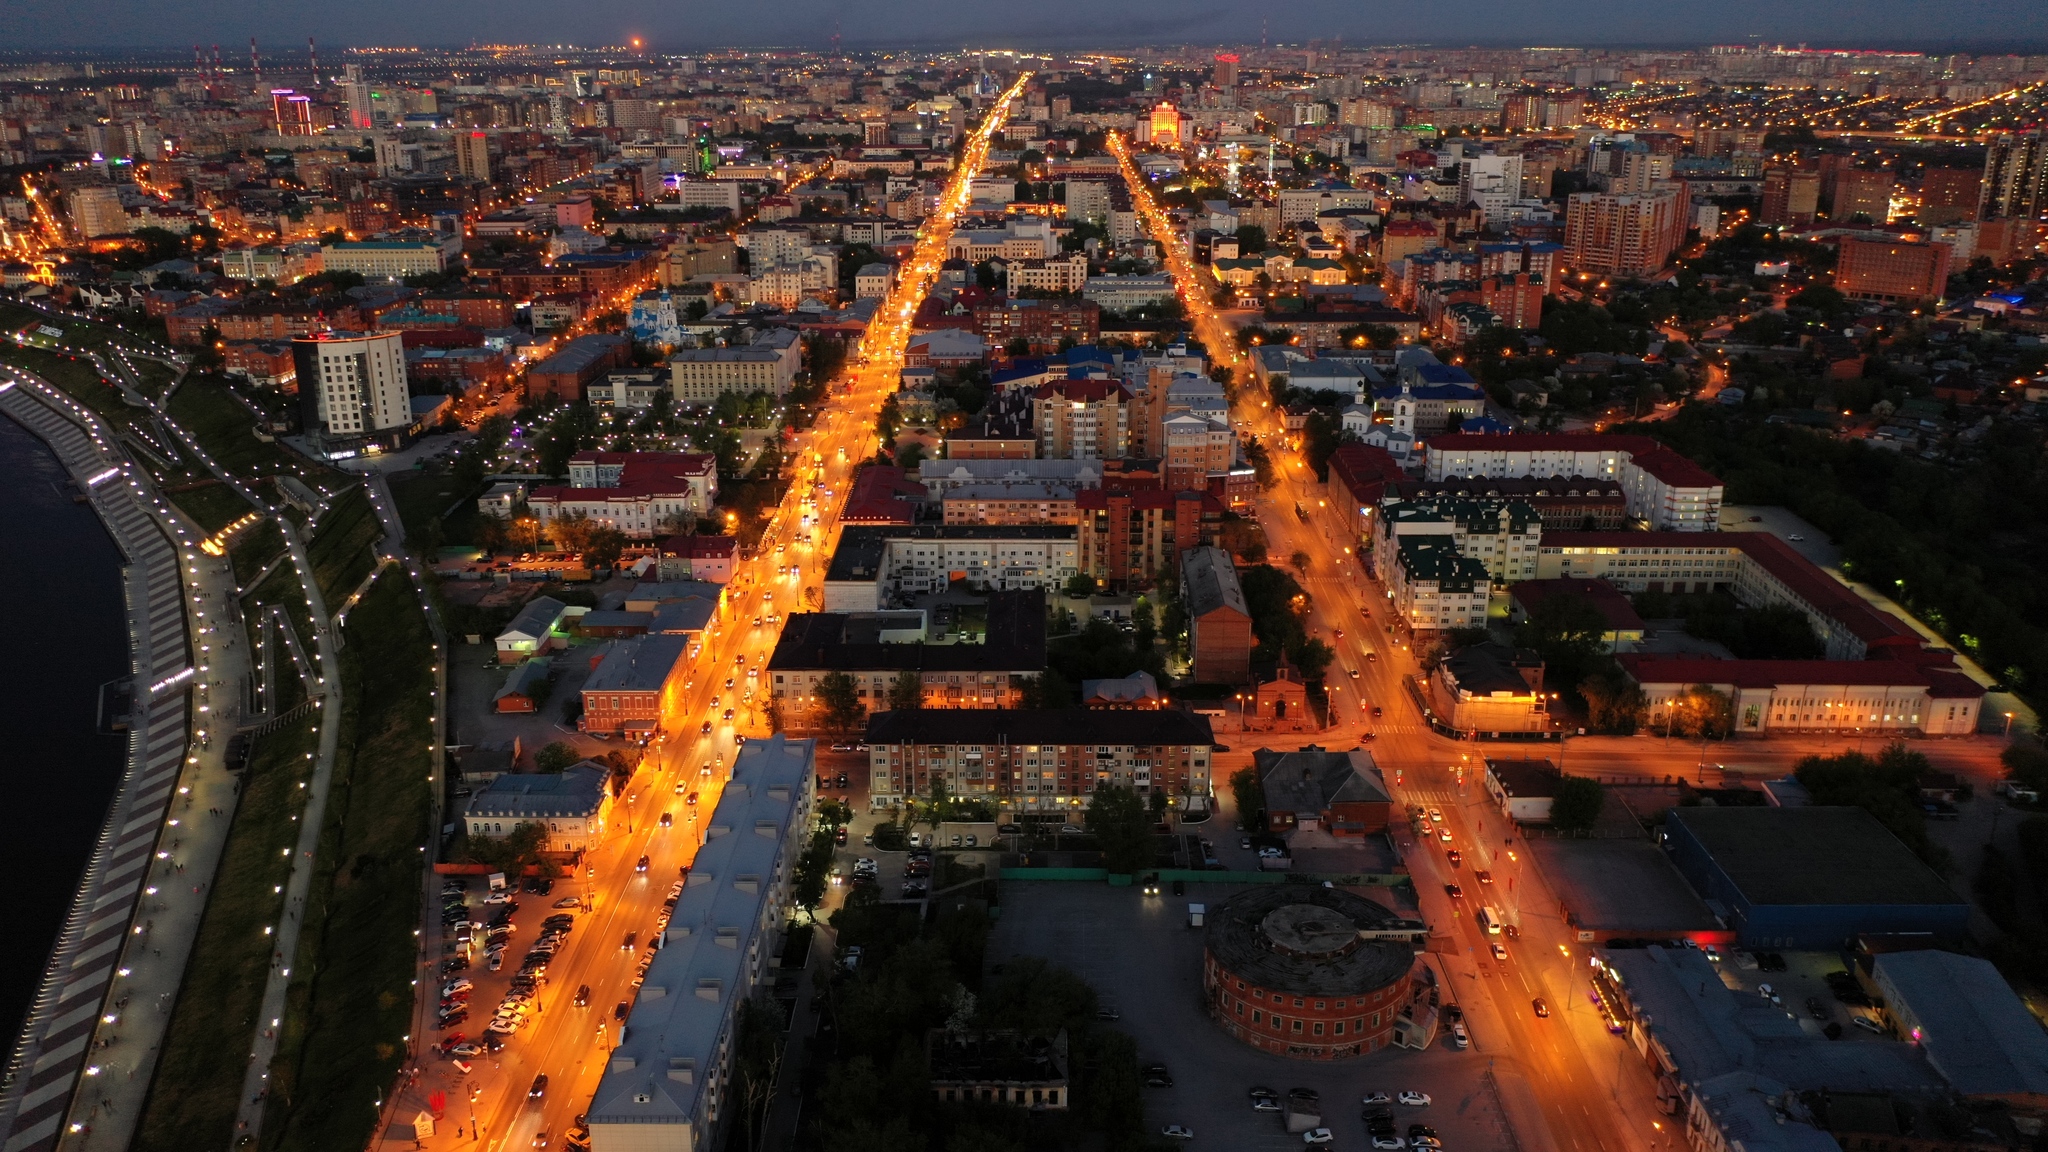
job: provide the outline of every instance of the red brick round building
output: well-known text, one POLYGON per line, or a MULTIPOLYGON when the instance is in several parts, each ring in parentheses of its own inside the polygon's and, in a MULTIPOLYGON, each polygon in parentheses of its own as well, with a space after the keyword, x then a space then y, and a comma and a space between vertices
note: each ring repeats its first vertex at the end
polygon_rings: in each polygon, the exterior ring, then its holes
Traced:
POLYGON ((1405 925, 1384 907, 1341 889, 1283 885, 1251 889, 1212 909, 1206 925, 1204 987, 1212 1016, 1231 1035, 1262 1050, 1303 1059, 1337 1059, 1365 1054, 1389 1046, 1398 1015, 1407 1007, 1415 949, 1410 939, 1385 939, 1367 933, 1405 925))

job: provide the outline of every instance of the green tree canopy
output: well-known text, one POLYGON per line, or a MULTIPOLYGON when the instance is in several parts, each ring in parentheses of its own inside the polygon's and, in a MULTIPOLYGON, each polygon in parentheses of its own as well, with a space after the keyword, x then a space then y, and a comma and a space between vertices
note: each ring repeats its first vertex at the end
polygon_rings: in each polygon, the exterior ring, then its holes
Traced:
POLYGON ((907 670, 899 673, 894 679, 888 691, 887 703, 890 710, 912 710, 921 708, 923 703, 923 693, 921 677, 917 672, 907 670))
POLYGON ((1590 831, 1597 819, 1604 804, 1604 790, 1597 781, 1585 777, 1565 776, 1558 780, 1551 808, 1551 826, 1560 832, 1575 833, 1590 831))
POLYGON ((859 686, 850 674, 835 671, 820 677, 814 692, 824 712, 823 720, 829 729, 842 734, 851 731, 863 718, 864 708, 859 696, 859 686))
POLYGON ((1151 866, 1156 857, 1153 828, 1153 817, 1135 789, 1119 785, 1104 785, 1094 789, 1086 815, 1086 829, 1095 837, 1103 852, 1107 869, 1114 873, 1128 874, 1151 866))

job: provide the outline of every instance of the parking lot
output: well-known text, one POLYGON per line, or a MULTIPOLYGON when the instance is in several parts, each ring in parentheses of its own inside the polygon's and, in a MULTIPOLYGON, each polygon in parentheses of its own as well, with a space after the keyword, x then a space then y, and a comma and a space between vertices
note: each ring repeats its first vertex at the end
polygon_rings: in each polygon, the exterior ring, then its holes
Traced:
POLYGON ((1341 1062, 1299 1061, 1257 1051, 1228 1037, 1207 1018, 1201 991, 1202 931, 1185 927, 1187 902, 1218 905, 1243 887, 1189 883, 1185 896, 1144 896, 1138 887, 1114 888, 1093 882, 1012 882, 1004 884, 1002 912, 988 943, 991 966, 1017 956, 1040 956, 1075 971, 1095 988, 1103 1003, 1121 1014, 1116 1025, 1137 1039, 1141 1063, 1167 1064, 1175 1085, 1145 1092, 1149 1128, 1179 1123, 1195 1131, 1195 1146, 1263 1149, 1302 1148, 1300 1136, 1287 1134, 1281 1115, 1252 1112, 1247 1090, 1257 1085, 1282 1092, 1301 1086, 1319 1091, 1336 1149, 1370 1148, 1360 1100, 1369 1092, 1419 1090, 1434 1097, 1430 1107, 1392 1107, 1402 1135, 1413 1121, 1436 1127, 1448 1152, 1516 1147, 1505 1127, 1487 1056, 1437 1045, 1420 1052, 1396 1048, 1341 1062))

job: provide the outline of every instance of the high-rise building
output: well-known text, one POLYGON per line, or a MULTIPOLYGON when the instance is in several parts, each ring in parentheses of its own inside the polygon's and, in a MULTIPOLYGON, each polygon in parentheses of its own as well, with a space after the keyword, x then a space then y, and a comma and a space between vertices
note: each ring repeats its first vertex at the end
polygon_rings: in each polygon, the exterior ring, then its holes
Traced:
POLYGON ((1041 385, 1033 398, 1033 421, 1039 443, 1038 456, 1043 459, 1115 459, 1124 455, 1128 432, 1124 404, 1130 396, 1117 382, 1101 380, 1067 380, 1041 385))
POLYGON ((1988 144, 1978 211, 1979 220, 2006 216, 2035 217, 2048 208, 2048 128, 2028 133, 2001 133, 1993 136, 1988 144))
POLYGON ((1818 211, 1820 177, 1818 172, 1784 168, 1774 168, 1765 172, 1761 207, 1758 222, 1765 225, 1802 225, 1812 223, 1818 211))
POLYGON ((1503 103, 1503 128, 1508 131, 1530 130, 1541 127, 1543 113, 1544 99, 1540 94, 1520 93, 1508 97, 1503 103))
POLYGON ((1847 169, 1837 173, 1832 187, 1830 219, 1839 222, 1846 222, 1859 215, 1876 224, 1883 224, 1888 218, 1894 178, 1889 169, 1847 169))
POLYGON ((1238 82, 1239 55, 1234 53, 1217 53, 1214 58, 1214 82, 1216 87, 1227 91, 1235 88, 1238 82))
POLYGON ((1478 203, 1488 221, 1496 221, 1504 217, 1509 206, 1521 196, 1523 158, 1520 154, 1467 156, 1459 160, 1459 204, 1478 203))
POLYGON ((1918 218, 1923 225, 1942 225, 1976 218, 1982 194, 1984 173, 1979 169, 1929 167, 1923 170, 1918 218))
POLYGON ((129 230, 129 221, 116 190, 111 187, 100 185, 75 188, 65 193, 68 212, 74 226, 82 236, 89 239, 101 236, 124 234, 129 230))
POLYGON ((346 66, 342 86, 346 106, 348 126, 353 129, 369 129, 375 126, 373 95, 368 84, 363 78, 360 65, 351 64, 346 66))
POLYGON ((1570 269, 1606 275, 1647 276, 1662 270, 1682 241, 1688 225, 1689 200, 1679 189, 1667 186, 1645 194, 1576 193, 1568 201, 1564 261, 1570 269))
POLYGON ((1876 240, 1845 236, 1841 239, 1834 286, 1849 298, 1891 301, 1935 299, 1943 297, 1955 249, 1946 243, 1876 240))
POLYGON ((391 440, 405 432, 412 421, 402 336, 400 332, 372 333, 326 331, 293 340, 293 348, 303 427, 333 441, 391 440))
POLYGON ((293 89, 272 89, 271 94, 273 101, 274 127, 278 136, 309 136, 314 134, 314 127, 312 122, 310 97, 298 94, 293 89))
POLYGON ((1342 125, 1376 129, 1390 129, 1395 127, 1396 115, 1393 107, 1381 101, 1363 98, 1345 99, 1340 106, 1339 121, 1342 125))
POLYGON ((474 130, 457 134, 455 140, 458 171, 462 176, 474 178, 488 182, 491 178, 492 170, 488 135, 482 131, 474 130))
POLYGON ((1154 108, 1145 124, 1149 129, 1149 142, 1156 144, 1174 145, 1185 141, 1188 123, 1180 111, 1169 102, 1162 102, 1154 108))

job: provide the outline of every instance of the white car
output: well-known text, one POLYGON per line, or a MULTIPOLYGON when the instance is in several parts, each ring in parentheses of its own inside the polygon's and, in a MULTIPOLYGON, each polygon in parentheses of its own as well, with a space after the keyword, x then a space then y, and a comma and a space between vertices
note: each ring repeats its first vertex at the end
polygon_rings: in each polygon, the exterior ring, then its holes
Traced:
POLYGON ((1406 1144, 1405 1139, 1397 1135, 1376 1135, 1372 1137, 1372 1148, 1391 1151, 1404 1148, 1406 1144))
POLYGON ((1325 1126, 1308 1130, 1302 1133, 1302 1137, 1304 1145, 1319 1145, 1332 1143, 1334 1137, 1332 1131, 1325 1126))
POLYGON ((1386 1092, 1374 1092, 1362 1097, 1362 1104, 1370 1106, 1391 1103, 1391 1097, 1386 1092))
POLYGON ((1430 1095, 1426 1093, 1413 1091, 1404 1091, 1398 1094, 1398 1102, 1403 1105, 1422 1107, 1429 1106, 1432 1102, 1430 1095))
POLYGON ((1184 1140, 1191 1140, 1195 1137, 1192 1130, 1182 1125, 1176 1124, 1170 1124, 1161 1129, 1161 1134, 1168 1138, 1184 1140))

